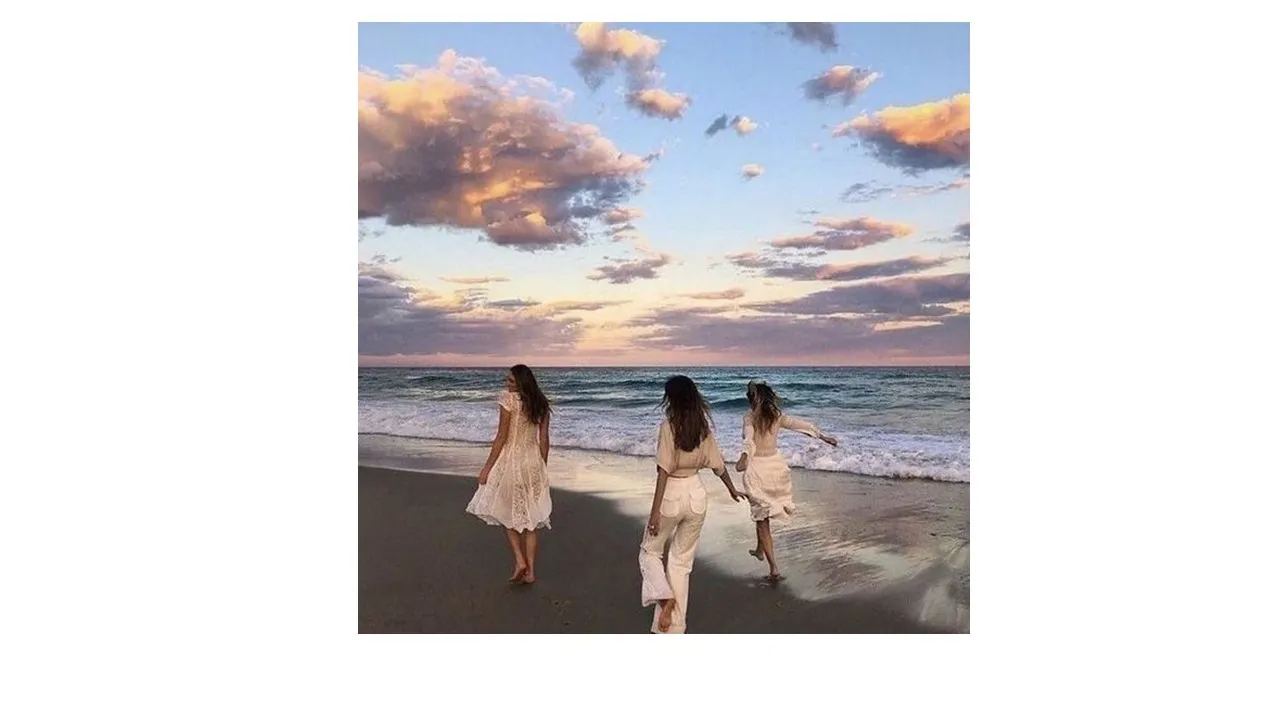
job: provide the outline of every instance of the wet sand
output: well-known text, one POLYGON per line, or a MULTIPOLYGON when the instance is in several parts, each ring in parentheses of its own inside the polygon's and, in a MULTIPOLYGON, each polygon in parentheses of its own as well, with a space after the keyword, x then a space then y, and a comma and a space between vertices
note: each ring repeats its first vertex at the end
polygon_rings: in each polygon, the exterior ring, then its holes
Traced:
MULTIPOLYGON (((549 468, 553 489, 552 530, 541 532, 536 585, 515 587, 506 583, 512 560, 500 531, 463 512, 487 449, 472 445, 361 435, 359 479, 359 632, 364 633, 647 633, 652 612, 639 606, 638 546, 652 490, 653 469, 650 460, 590 452, 554 451, 549 468)), ((709 514, 691 580, 690 633, 799 633, 968 632, 968 485, 880 479, 800 471, 793 474, 800 515, 791 525, 774 530, 781 569, 788 580, 774 587, 759 580, 768 569, 745 553, 755 543, 745 504, 734 504, 708 471, 709 514)))

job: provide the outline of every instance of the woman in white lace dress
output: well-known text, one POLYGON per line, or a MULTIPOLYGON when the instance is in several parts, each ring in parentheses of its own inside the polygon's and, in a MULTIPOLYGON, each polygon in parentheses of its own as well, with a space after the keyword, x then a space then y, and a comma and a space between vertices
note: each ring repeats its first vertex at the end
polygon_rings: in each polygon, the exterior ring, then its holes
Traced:
POLYGON ((532 584, 535 580, 535 565, 538 529, 549 529, 552 506, 546 465, 549 452, 550 405, 529 368, 522 364, 511 367, 506 378, 506 389, 500 396, 498 429, 487 460, 479 476, 479 486, 466 510, 489 524, 502 526, 514 558, 514 571, 508 581, 518 584, 532 584))
POLYGON ((747 396, 751 409, 743 418, 744 451, 735 466, 738 471, 745 471, 744 485, 751 508, 751 518, 756 522, 757 546, 749 553, 758 560, 767 560, 771 569, 767 581, 776 582, 782 579, 777 569, 770 524, 773 519, 785 524, 795 511, 792 495, 792 485, 789 466, 778 451, 777 440, 781 429, 792 430, 821 440, 834 447, 838 442, 807 421, 781 413, 777 394, 766 383, 753 381, 748 384, 747 396))
POLYGON ((707 508, 706 491, 698 475, 700 468, 713 468, 735 501, 742 499, 725 467, 725 462, 711 430, 709 408, 693 381, 686 376, 676 375, 667 380, 663 402, 666 417, 660 426, 658 436, 656 485, 649 519, 639 554, 642 607, 655 607, 651 633, 686 633, 689 578, 707 508), (668 552, 665 569, 663 563, 664 549, 668 552))

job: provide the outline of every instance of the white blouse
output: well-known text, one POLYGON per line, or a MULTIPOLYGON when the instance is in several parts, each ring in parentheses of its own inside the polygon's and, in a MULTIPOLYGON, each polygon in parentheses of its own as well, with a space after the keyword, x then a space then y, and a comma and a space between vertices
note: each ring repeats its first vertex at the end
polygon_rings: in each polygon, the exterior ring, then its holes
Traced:
POLYGON ((708 432, 698 447, 688 452, 679 449, 675 443, 674 432, 668 420, 663 420, 659 430, 657 453, 657 463, 670 477, 681 478, 694 476, 700 468, 709 467, 718 475, 723 475, 726 470, 724 458, 712 432, 708 432))

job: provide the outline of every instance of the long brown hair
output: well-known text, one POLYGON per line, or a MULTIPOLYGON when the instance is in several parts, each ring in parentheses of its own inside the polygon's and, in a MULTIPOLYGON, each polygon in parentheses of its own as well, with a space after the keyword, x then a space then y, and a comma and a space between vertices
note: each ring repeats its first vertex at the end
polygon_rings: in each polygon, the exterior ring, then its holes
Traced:
POLYGON ((779 398, 775 391, 763 381, 751 381, 747 387, 747 397, 752 409, 753 417, 753 424, 757 432, 763 434, 767 433, 782 415, 779 405, 779 398))
POLYGON ((696 449, 711 431, 710 409, 709 405, 699 392, 697 386, 688 376, 677 375, 669 378, 666 383, 662 403, 666 416, 672 427, 676 445, 681 451, 690 452, 696 449))
POLYGON ((517 391, 521 399, 524 412, 527 418, 535 425, 539 425, 551 412, 549 401, 541 390, 531 369, 523 364, 517 364, 509 370, 515 380, 517 391))

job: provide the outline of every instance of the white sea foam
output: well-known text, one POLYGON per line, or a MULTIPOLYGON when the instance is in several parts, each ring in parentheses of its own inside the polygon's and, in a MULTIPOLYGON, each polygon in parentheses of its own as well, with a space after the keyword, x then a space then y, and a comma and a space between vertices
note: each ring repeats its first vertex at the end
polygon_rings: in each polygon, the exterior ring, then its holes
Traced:
MULTIPOLYGON (((841 442, 837 449, 795 433, 785 433, 779 444, 792 468, 850 473, 880 477, 917 478, 969 483, 969 437, 895 433, 878 429, 854 427, 816 417, 809 417, 841 442)), ((484 443, 492 440, 498 417, 497 405, 457 402, 412 403, 407 401, 366 399, 359 402, 359 432, 484 443)), ((659 416, 654 409, 622 409, 600 410, 564 408, 557 410, 552 427, 552 446, 608 451, 632 456, 646 456, 654 453, 659 416)), ((740 451, 741 416, 735 413, 718 413, 713 415, 718 441, 730 462, 740 451)))

